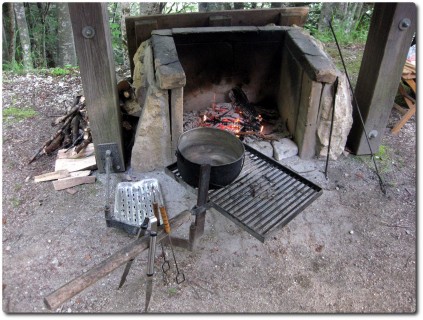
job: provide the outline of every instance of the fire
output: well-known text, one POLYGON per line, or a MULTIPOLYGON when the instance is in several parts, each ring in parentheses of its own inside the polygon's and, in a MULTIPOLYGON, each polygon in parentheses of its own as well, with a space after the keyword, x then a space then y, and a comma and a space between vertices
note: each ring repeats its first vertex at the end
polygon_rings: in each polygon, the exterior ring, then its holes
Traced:
MULTIPOLYGON (((230 105, 229 107, 226 103, 217 104, 213 101, 211 106, 206 112, 199 116, 200 122, 199 126, 204 127, 213 127, 230 132, 239 137, 243 137, 247 134, 263 134, 264 127, 262 124, 263 119, 261 115, 257 115, 253 120, 244 116, 242 112, 237 108, 230 105)), ((216 100, 214 96, 212 100, 216 100)))

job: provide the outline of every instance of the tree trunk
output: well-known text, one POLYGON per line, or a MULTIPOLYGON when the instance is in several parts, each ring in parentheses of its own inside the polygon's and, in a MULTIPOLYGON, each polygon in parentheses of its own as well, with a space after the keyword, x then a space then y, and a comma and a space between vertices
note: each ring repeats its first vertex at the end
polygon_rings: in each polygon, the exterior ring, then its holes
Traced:
POLYGON ((130 16, 130 3, 128 2, 122 2, 120 3, 121 7, 121 35, 123 50, 123 64, 124 66, 129 68, 129 58, 128 54, 127 37, 125 19, 126 17, 130 16))
POLYGON ((140 15, 148 15, 161 14, 162 7, 160 2, 141 2, 139 5, 140 15))
POLYGON ((205 12, 218 11, 225 10, 225 3, 221 2, 213 2, 215 3, 207 2, 200 2, 199 4, 198 2, 199 8, 199 12, 205 12))
POLYGON ((199 12, 205 12, 209 10, 207 10, 208 6, 208 3, 204 2, 199 2, 198 4, 198 8, 199 12))
POLYGON ((9 61, 9 60, 8 45, 6 34, 4 26, 4 24, 2 24, 2 57, 3 61, 9 61))
POLYGON ((349 4, 347 13, 344 20, 346 23, 345 29, 348 34, 351 30, 352 26, 354 22, 355 13, 357 8, 357 3, 355 2, 349 4))
POLYGON ((3 50, 6 49, 7 53, 7 61, 13 64, 15 61, 15 52, 16 40, 15 35, 16 37, 15 30, 15 16, 14 12, 13 5, 12 3, 4 3, 3 5, 5 9, 4 14, 7 19, 3 19, 3 24, 5 35, 6 35, 7 45, 3 50), (6 26, 5 27, 5 22, 7 22, 6 26))
POLYGON ((29 70, 33 69, 33 63, 32 63, 30 39, 28 29, 23 3, 14 3, 13 5, 14 9, 17 26, 18 26, 20 43, 22 48, 23 63, 25 70, 29 70))
POLYGON ((77 64, 77 60, 76 55, 73 35, 72 28, 69 11, 67 3, 58 2, 57 5, 58 33, 58 59, 57 66, 63 67, 67 65, 76 66, 77 64))
POLYGON ((318 25, 318 31, 321 32, 325 31, 328 27, 328 21, 330 21, 331 20, 334 7, 334 3, 329 2, 325 2, 323 3, 322 4, 321 13, 320 13, 318 25))
POLYGON ((46 18, 50 5, 50 3, 45 3, 37 2, 37 6, 41 19, 42 28, 41 37, 40 44, 41 42, 41 65, 44 67, 48 66, 47 65, 46 44, 46 18))

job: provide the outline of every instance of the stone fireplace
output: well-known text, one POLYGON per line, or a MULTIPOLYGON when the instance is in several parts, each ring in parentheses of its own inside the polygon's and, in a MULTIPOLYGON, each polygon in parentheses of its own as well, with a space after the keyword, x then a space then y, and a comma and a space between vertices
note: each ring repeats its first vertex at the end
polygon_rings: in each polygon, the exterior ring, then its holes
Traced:
POLYGON ((287 130, 298 148, 298 156, 303 159, 326 155, 333 107, 335 105, 331 145, 331 158, 336 159, 343 151, 348 133, 352 124, 351 107, 347 85, 341 74, 326 55, 308 35, 304 34, 300 28, 275 26, 255 27, 226 27, 173 28, 153 31, 150 39, 142 43, 134 56, 134 84, 140 108, 136 113, 140 116, 131 158, 131 167, 138 171, 144 172, 165 167, 175 161, 175 151, 179 137, 183 132, 183 116, 184 112, 205 110, 213 102, 229 102, 228 93, 235 86, 241 87, 250 101, 256 105, 277 110, 287 130))

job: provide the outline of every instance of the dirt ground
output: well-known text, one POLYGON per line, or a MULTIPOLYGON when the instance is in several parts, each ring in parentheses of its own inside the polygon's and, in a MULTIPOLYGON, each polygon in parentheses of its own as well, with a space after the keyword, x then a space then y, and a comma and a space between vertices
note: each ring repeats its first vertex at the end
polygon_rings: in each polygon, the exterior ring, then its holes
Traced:
MULTIPOLYGON (((416 212, 416 122, 414 116, 397 135, 391 135, 390 128, 400 117, 393 109, 383 141, 383 149, 378 160, 379 168, 387 186, 387 196, 382 193, 370 159, 347 154, 329 164, 329 180, 324 179, 325 160, 303 161, 294 156, 283 163, 322 187, 324 194, 263 244, 217 212, 208 212, 205 232, 195 252, 174 248, 179 268, 185 273, 186 281, 178 285, 175 281, 175 266, 166 277, 161 272, 161 258, 157 256, 155 267, 154 290, 149 311, 153 313, 332 313, 415 313, 417 309, 416 239, 417 235, 416 212)), ((28 166, 28 158, 55 132, 49 123, 70 105, 76 92, 82 88, 79 77, 72 75, 54 77, 37 74, 18 76, 3 74, 3 107, 33 107, 39 114, 27 119, 3 117, 3 151, 2 278, 2 304, 4 313, 139 313, 144 311, 146 252, 137 257, 123 289, 117 290, 123 266, 53 310, 48 310, 43 303, 44 298, 69 281, 81 275, 132 241, 133 237, 117 229, 107 228, 104 219, 105 175, 94 172, 98 179, 95 184, 78 186, 76 195, 54 190, 51 182, 34 183, 32 177, 54 170, 55 156, 44 156, 28 166)), ((161 172, 153 172, 146 175, 127 171, 134 180, 146 177, 159 178, 170 215, 174 216, 194 203, 196 197, 161 172)), ((175 231, 177 236, 187 237, 188 224, 175 231)), ((114 174, 112 186, 125 178, 126 174, 114 174)))

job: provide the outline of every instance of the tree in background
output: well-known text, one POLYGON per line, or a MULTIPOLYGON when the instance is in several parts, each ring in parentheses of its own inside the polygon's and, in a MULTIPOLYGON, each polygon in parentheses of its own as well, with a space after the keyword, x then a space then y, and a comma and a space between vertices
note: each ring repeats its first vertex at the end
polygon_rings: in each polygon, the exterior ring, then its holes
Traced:
POLYGON ((15 17, 13 5, 12 3, 3 3, 3 36, 2 40, 3 50, 3 59, 11 64, 15 64, 15 47, 16 43, 15 24, 15 17))
POLYGON ((161 14, 166 4, 166 2, 143 2, 139 3, 139 14, 142 15, 148 15, 161 14))
POLYGON ((57 58, 57 66, 61 67, 70 66, 77 66, 77 61, 71 22, 67 3, 57 3, 57 19, 58 23, 57 44, 57 49, 58 53, 57 58))
MULTIPOLYGON (((332 37, 328 31, 327 21, 332 19, 339 40, 354 41, 358 34, 362 39, 366 39, 373 5, 368 3, 348 2, 343 3, 321 2, 308 3, 300 2, 176 2, 110 2, 108 6, 111 35, 116 64, 125 67, 129 66, 126 33, 125 18, 129 16, 213 11, 238 9, 236 10, 260 9, 299 6, 306 6, 310 8, 308 19, 305 26, 313 35, 323 41, 332 41, 332 37), (342 32, 341 37, 337 32, 342 32)), ((2 15, 3 21, 3 60, 6 64, 15 65, 15 58, 18 66, 22 65, 40 68, 73 65, 77 64, 74 52, 73 34, 69 23, 66 4, 58 2, 27 2, 25 3, 4 3, 2 15)))
POLYGON ((22 51, 22 57, 23 65, 25 70, 29 70, 33 69, 33 64, 31 54, 31 46, 29 33, 25 13, 25 9, 23 3, 14 3, 13 6, 15 14, 16 23, 18 28, 20 43, 22 51))
POLYGON ((332 21, 345 31, 345 33, 349 33, 356 30, 359 26, 364 14, 367 13, 363 9, 369 10, 368 3, 365 7, 364 3, 356 2, 342 2, 338 3, 330 2, 323 2, 321 6, 319 14, 319 19, 317 25, 317 30, 322 33, 328 30, 328 21, 332 21))

